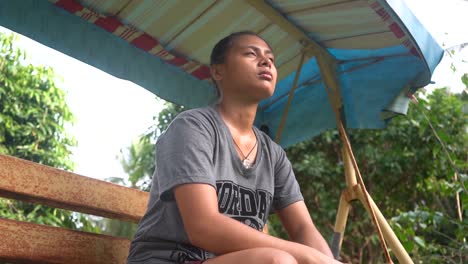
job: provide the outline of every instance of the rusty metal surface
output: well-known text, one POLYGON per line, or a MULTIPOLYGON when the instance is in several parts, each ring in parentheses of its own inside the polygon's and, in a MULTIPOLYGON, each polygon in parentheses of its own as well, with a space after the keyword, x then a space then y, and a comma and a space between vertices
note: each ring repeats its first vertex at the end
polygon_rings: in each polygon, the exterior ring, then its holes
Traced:
POLYGON ((3 219, 0 218, 0 241, 8 241, 8 243, 0 243, 0 262, 4 261, 14 263, 59 263, 76 264, 74 263, 99 264, 110 263, 114 264, 125 263, 130 243, 127 239, 76 231, 73 231, 61 228, 3 219))
POLYGON ((148 199, 148 193, 76 174, 62 170, 5 155, 0 155, 0 196, 20 200, 27 201, 80 212, 127 221, 138 222, 145 212, 148 199))

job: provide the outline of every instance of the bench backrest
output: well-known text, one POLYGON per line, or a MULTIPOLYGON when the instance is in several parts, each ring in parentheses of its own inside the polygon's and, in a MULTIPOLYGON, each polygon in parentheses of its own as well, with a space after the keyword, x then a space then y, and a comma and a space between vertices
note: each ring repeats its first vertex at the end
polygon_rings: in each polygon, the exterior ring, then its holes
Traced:
MULTIPOLYGON (((0 197, 41 204, 58 208, 115 219, 137 223, 143 215, 146 209, 149 193, 125 187, 21 159, 0 154, 0 197)), ((128 239, 61 228, 0 218, 0 262, 27 263, 65 263, 69 264, 80 263, 92 264, 97 263, 110 263, 114 264, 125 263, 130 243, 128 239)), ((264 233, 268 233, 268 227, 264 226, 264 233)))
MULTIPOLYGON (((80 175, 28 161, 0 154, 0 197, 8 198, 46 205, 53 207, 115 219, 134 222, 138 222, 145 212, 148 199, 148 193, 80 175)), ((45 263, 125 263, 130 242, 128 239, 77 231, 61 228, 17 221, 0 218, 0 262, 45 263)))

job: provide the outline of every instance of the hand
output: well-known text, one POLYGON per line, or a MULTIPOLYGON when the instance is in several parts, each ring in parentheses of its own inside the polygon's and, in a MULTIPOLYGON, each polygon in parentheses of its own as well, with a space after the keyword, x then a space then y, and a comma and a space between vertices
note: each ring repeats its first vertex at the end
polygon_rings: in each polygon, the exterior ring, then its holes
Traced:
POLYGON ((313 248, 306 246, 302 245, 298 245, 298 247, 292 252, 294 257, 295 257, 299 264, 343 264, 343 262, 341 262, 332 258, 313 248))

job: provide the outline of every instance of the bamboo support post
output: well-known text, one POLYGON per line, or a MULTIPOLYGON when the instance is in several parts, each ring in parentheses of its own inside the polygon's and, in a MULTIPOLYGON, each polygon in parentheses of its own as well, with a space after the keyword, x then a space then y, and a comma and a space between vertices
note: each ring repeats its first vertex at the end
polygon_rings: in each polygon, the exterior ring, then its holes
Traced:
POLYGON ((348 216, 350 208, 350 204, 346 199, 344 194, 342 194, 340 198, 340 199, 334 230, 334 232, 331 245, 331 250, 335 259, 338 259, 340 254, 342 242, 343 240, 348 216))
POLYGON ((363 193, 362 188, 356 188, 356 192, 359 199, 365 206, 366 210, 370 212, 370 208, 367 205, 365 196, 367 196, 371 206, 376 216, 386 241, 400 263, 405 264, 413 264, 413 262, 393 231, 385 218, 371 197, 368 193, 363 193))

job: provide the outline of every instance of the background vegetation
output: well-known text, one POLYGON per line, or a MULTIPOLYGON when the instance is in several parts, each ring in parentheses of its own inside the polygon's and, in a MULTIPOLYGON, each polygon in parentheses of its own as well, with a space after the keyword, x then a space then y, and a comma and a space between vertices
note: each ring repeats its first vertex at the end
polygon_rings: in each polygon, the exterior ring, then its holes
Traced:
MULTIPOLYGON (((394 118, 385 130, 350 130, 350 137, 360 169, 369 192, 391 224, 406 249, 417 263, 468 263, 468 245, 466 239, 468 232, 468 194, 466 189, 467 171, 467 93, 453 94, 442 88, 429 93, 422 91, 417 94, 419 103, 411 105, 408 115, 394 118)), ((72 136, 66 133, 65 126, 73 122, 73 116, 65 102, 63 92, 55 83, 56 77, 52 69, 25 64, 25 53, 14 48, 14 36, 0 35, 0 153, 19 157, 66 170, 73 170, 69 148, 77 144, 72 136)), ((287 151, 313 219, 326 238, 331 238, 340 193, 345 186, 340 142, 336 131, 329 131, 319 136, 290 147, 287 151)), ((96 232, 105 232, 121 236, 132 237, 136 225, 106 219, 97 221, 76 213, 0 198, 0 217, 15 219, 96 232)), ((183 106, 167 103, 165 109, 155 117, 155 126, 146 132, 118 157, 128 175, 128 179, 113 178, 108 180, 147 191, 154 168, 154 142, 177 114, 184 110, 183 106)), ((359 203, 354 203, 349 217, 341 257, 353 263, 383 263, 382 253, 375 232, 368 215, 359 203)), ((273 215, 270 219, 270 233, 283 238, 287 237, 277 218, 273 215)), ((468 87, 468 73, 461 80, 468 87)))
MULTIPOLYGON (((26 64, 26 53, 14 47, 15 35, 7 35, 0 33, 0 154, 5 154, 66 170, 73 170, 73 163, 71 159, 69 148, 76 144, 75 138, 66 133, 66 125, 72 123, 74 118, 65 101, 65 93, 55 84, 57 77, 51 68, 26 64)), ((0 216, 5 218, 89 231, 100 232, 94 223, 87 216, 59 209, 1 198, 0 199, 0 216)))

